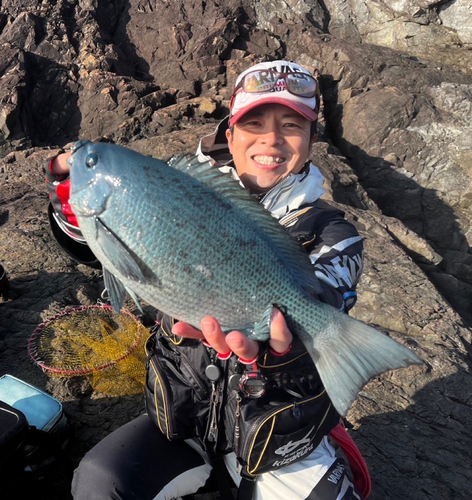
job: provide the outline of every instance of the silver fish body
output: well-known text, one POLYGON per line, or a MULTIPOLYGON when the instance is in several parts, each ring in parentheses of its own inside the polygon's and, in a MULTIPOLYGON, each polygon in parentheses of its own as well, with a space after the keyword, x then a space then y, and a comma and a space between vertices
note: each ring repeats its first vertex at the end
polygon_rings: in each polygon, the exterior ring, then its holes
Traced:
POLYGON ((236 329, 257 340, 265 340, 269 337, 270 315, 274 305, 282 310, 292 333, 300 337, 313 359, 325 387, 337 411, 344 416, 362 386, 372 377, 387 370, 406 366, 421 361, 414 353, 368 326, 312 298, 320 289, 307 254, 268 213, 234 181, 209 165, 200 163, 195 157, 180 159, 171 165, 115 145, 80 141, 74 148, 71 158, 71 204, 87 243, 103 265, 114 300, 114 308, 119 307, 125 288, 163 312, 198 327, 202 318, 208 314, 217 318, 225 331, 236 329))

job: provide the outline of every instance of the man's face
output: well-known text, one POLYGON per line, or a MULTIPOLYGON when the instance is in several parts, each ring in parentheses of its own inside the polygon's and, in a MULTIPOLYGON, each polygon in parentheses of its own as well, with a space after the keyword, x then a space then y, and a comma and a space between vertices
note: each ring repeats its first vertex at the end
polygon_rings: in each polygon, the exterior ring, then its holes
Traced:
POLYGON ((290 108, 279 104, 265 104, 257 107, 245 114, 234 126, 233 134, 227 129, 226 136, 238 175, 245 186, 253 193, 260 193, 265 192, 291 173, 299 173, 308 159, 312 144, 316 137, 312 140, 310 130, 311 122, 290 108))

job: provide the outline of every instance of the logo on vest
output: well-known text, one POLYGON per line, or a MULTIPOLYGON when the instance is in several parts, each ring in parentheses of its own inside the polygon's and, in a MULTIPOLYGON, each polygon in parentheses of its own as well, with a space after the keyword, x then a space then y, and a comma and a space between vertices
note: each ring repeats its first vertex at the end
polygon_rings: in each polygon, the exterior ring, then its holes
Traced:
POLYGON ((273 462, 272 467, 280 467, 285 466, 293 462, 306 456, 313 451, 314 447, 313 443, 306 445, 292 453, 291 455, 286 457, 282 460, 277 460, 273 462))
POLYGON ((310 435, 315 429, 314 425, 303 438, 297 441, 291 441, 288 443, 275 450, 275 454, 283 456, 283 460, 273 462, 273 467, 280 467, 288 464, 296 460, 305 456, 309 453, 314 449, 314 445, 311 441, 310 435))
POLYGON ((345 468, 344 464, 340 463, 339 462, 328 477, 327 480, 337 485, 340 480, 342 479, 344 472, 345 468))
POLYGON ((311 432, 315 429, 314 425, 308 432, 305 437, 297 441, 293 442, 291 441, 285 445, 284 445, 276 450, 275 449, 275 454, 284 456, 292 452, 300 446, 303 445, 310 443, 310 436, 311 432))

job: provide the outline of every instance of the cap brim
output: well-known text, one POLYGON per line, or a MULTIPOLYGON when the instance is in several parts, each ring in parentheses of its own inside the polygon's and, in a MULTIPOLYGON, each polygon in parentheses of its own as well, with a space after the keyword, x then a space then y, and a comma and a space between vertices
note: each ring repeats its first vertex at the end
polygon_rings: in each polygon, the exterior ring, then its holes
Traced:
POLYGON ((259 106, 267 104, 278 104, 286 106, 292 109, 310 121, 314 121, 317 120, 318 116, 314 110, 303 104, 281 98, 275 97, 276 96, 258 100, 250 104, 249 104, 233 116, 230 117, 229 122, 230 127, 234 126, 246 113, 259 106))

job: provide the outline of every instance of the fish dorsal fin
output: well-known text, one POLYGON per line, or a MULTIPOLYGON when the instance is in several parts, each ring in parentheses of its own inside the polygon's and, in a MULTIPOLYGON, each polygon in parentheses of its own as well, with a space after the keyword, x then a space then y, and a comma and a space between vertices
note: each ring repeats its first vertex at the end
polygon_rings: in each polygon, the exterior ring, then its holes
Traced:
POLYGON ((263 206, 253 196, 228 174, 222 172, 210 162, 200 162, 197 156, 187 155, 173 158, 168 162, 171 167, 183 172, 209 187, 239 208, 256 224, 261 226, 270 239, 283 259, 284 263, 290 270, 291 274, 303 290, 310 294, 320 294, 322 290, 306 252, 298 242, 288 234, 263 206))

